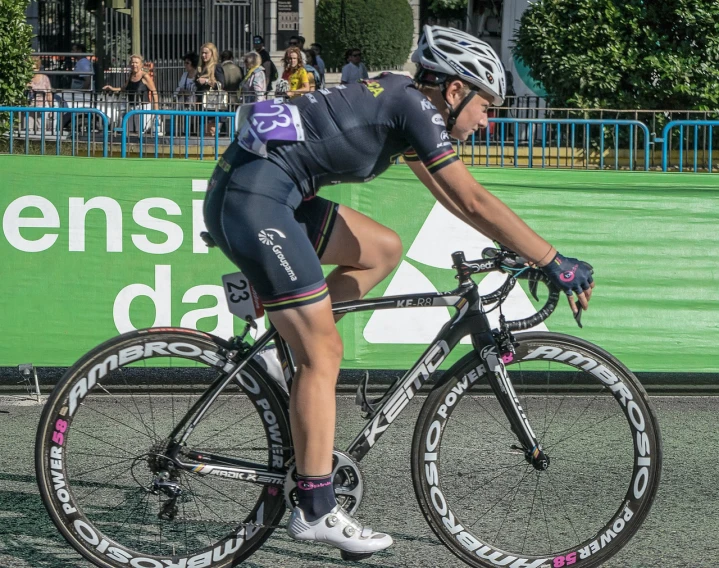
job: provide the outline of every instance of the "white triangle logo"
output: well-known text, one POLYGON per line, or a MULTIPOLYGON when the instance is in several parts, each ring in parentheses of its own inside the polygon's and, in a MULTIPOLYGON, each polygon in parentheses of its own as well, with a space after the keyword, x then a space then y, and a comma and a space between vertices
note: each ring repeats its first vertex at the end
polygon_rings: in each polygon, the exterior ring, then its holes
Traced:
MULTIPOLYGON (((407 254, 408 259, 437 268, 447 268, 451 262, 451 253, 462 249, 469 259, 481 258, 481 251, 494 243, 454 216, 440 204, 436 203, 424 223, 407 254)), ((433 340, 441 327, 450 317, 450 309, 436 308, 410 308, 398 310, 381 310, 373 313, 363 331, 364 339, 370 343, 399 344, 427 344, 433 340)), ((424 274, 412 264, 403 260, 385 292, 385 296, 438 291, 424 274)), ((523 289, 516 285, 503 305, 503 312, 508 319, 513 320, 530 316, 536 311, 523 289)), ((479 285, 479 293, 486 294, 498 288, 507 277, 499 272, 486 275, 479 285)), ((498 327, 499 312, 496 310, 488 314, 491 327, 498 327)), ((547 330, 543 322, 532 330, 547 330)), ((470 343, 470 338, 464 338, 461 343, 470 343)))

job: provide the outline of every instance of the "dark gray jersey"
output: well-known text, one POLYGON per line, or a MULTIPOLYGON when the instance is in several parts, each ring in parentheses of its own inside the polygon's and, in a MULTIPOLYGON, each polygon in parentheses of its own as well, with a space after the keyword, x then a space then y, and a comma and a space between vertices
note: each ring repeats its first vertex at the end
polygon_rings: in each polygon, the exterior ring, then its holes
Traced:
POLYGON ((385 74, 378 78, 309 93, 288 102, 299 109, 305 137, 301 142, 269 143, 267 159, 281 167, 296 183, 305 196, 315 195, 321 186, 338 183, 355 183, 368 181, 385 171, 399 155, 404 154, 406 160, 421 160, 432 174, 458 159, 441 115, 425 96, 414 87, 410 78, 401 75, 385 74))

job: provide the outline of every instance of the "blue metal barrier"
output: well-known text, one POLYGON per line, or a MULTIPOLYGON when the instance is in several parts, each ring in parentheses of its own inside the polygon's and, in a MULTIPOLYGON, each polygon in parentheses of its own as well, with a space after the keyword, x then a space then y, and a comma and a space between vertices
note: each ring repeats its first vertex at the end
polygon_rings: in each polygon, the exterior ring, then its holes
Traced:
POLYGON ((0 106, 0 113, 9 112, 9 154, 14 152, 16 113, 19 117, 17 131, 20 138, 24 119, 24 131, 25 153, 29 155, 30 139, 40 141, 40 154, 45 155, 46 138, 54 136, 56 144, 56 155, 60 155, 60 151, 62 144, 63 131, 67 126, 71 139, 71 152, 74 157, 77 151, 79 139, 77 115, 87 115, 86 129, 87 133, 87 156, 91 156, 91 145, 98 143, 90 137, 94 134, 92 115, 102 121, 102 146, 103 158, 108 156, 108 138, 109 124, 108 117, 98 109, 89 108, 0 106), (66 114, 70 116, 69 124, 64 125, 66 114), (38 129, 37 121, 38 114, 40 118, 40 124, 38 129), (49 133, 47 128, 48 124, 50 128, 49 133), (33 127, 30 126, 32 118, 33 127))
POLYGON ((546 168, 551 161, 553 150, 556 155, 555 167, 560 168, 562 146, 566 149, 564 160, 564 167, 574 168, 578 134, 581 139, 581 149, 584 153, 584 167, 589 168, 592 142, 598 147, 598 164, 600 169, 604 168, 607 145, 605 127, 613 127, 614 147, 614 168, 619 170, 619 154, 621 149, 628 148, 628 160, 631 170, 639 158, 635 149, 638 139, 635 133, 638 128, 643 134, 644 170, 649 170, 650 150, 650 135, 648 127, 642 122, 634 120, 604 119, 538 119, 516 118, 490 118, 488 128, 471 137, 471 165, 475 165, 475 146, 485 146, 485 165, 490 167, 491 149, 492 143, 497 149, 497 153, 494 157, 495 165, 505 167, 505 148, 509 145, 514 148, 511 157, 514 167, 518 167, 520 145, 527 148, 527 167, 532 168, 535 161, 534 152, 536 147, 541 147, 541 167, 546 168), (625 145, 620 145, 620 127, 629 127, 625 145), (599 129, 599 135, 592 139, 592 129, 596 125, 599 129), (566 127, 566 133, 562 135, 562 127, 566 127))
POLYGON ((679 163, 678 167, 680 172, 684 172, 684 127, 693 127, 694 133, 691 153, 689 147, 689 138, 687 137, 686 143, 687 147, 686 151, 687 155, 693 154, 693 171, 697 173, 699 165, 699 128, 704 127, 704 144, 702 151, 706 159, 702 164, 705 165, 710 174, 713 170, 712 166, 713 140, 713 128, 719 125, 719 121, 713 120, 677 120, 668 123, 663 130, 661 142, 663 142, 662 153, 662 168, 664 172, 668 171, 669 163, 669 159, 672 149, 671 136, 673 127, 679 127, 678 149, 679 153, 678 159, 679 163))
POLYGON ((235 113, 220 111, 190 111, 168 110, 136 109, 129 112, 123 117, 121 131, 121 154, 123 158, 127 157, 128 131, 128 121, 137 115, 139 122, 139 157, 144 157, 144 116, 150 115, 153 120, 152 128, 154 145, 154 158, 159 157, 160 135, 161 126, 160 117, 170 117, 169 124, 169 133, 162 138, 169 138, 170 158, 174 158, 175 132, 175 117, 184 117, 184 133, 177 137, 184 137, 185 158, 189 158, 190 134, 191 129, 190 118, 195 117, 199 119, 198 129, 199 139, 199 146, 202 150, 199 155, 200 159, 204 159, 205 126, 207 119, 214 118, 216 125, 215 134, 212 138, 214 142, 214 159, 217 160, 219 156, 219 142, 221 138, 220 133, 220 126, 222 119, 230 118, 228 129, 228 143, 232 140, 235 128, 235 113))

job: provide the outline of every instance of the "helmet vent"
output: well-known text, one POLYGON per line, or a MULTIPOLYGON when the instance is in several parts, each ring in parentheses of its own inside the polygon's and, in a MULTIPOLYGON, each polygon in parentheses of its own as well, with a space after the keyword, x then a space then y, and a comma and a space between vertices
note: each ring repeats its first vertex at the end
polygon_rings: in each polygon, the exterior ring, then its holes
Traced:
POLYGON ((463 53, 463 51, 449 45, 444 45, 443 47, 442 45, 442 50, 447 53, 459 55, 463 53))
POLYGON ((472 62, 465 62, 467 61, 463 62, 463 66, 475 76, 479 75, 479 72, 475 66, 472 62))
POLYGON ((422 52, 423 57, 428 60, 431 61, 436 61, 434 55, 429 47, 426 47, 422 52))

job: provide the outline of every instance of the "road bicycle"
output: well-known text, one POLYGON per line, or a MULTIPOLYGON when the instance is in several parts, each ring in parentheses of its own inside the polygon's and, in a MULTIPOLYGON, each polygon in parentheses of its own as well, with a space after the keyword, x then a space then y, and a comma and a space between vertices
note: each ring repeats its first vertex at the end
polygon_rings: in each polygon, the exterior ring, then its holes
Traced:
MULTIPOLYGON (((549 317, 561 296, 544 275, 509 250, 487 249, 480 260, 467 261, 461 251, 451 255, 459 286, 451 292, 414 294, 334 303, 335 315, 375 309, 454 308, 454 313, 411 369, 393 382, 379 399, 369 399, 366 379, 360 382, 357 398, 368 422, 344 451, 334 451, 334 488, 339 503, 352 515, 361 504, 365 482, 358 465, 426 384, 429 390, 416 422, 411 451, 412 484, 422 513, 439 539, 468 566, 524 568, 600 565, 624 546, 648 515, 660 481, 662 454, 659 427, 643 387, 629 370, 606 351, 583 340, 559 333, 525 331, 549 317), (500 311, 512 288, 522 279, 538 302, 538 283, 548 286, 546 302, 532 317, 509 322, 500 311), (507 273, 504 285, 482 297, 472 276, 495 271, 507 273), (437 370, 464 337, 470 337, 473 349, 444 372, 437 370), (492 330, 487 313, 499 309, 499 325, 492 330)), ((272 341, 280 354, 290 392, 294 370, 291 351, 272 327, 251 344, 248 325, 243 334, 228 341, 200 331, 177 328, 142 329, 115 337, 91 351, 67 371, 50 396, 41 417, 36 440, 36 470, 41 496, 58 530, 83 557, 100 567, 172 568, 227 567, 242 563, 280 526, 287 507, 296 504, 296 480, 286 392, 253 358, 272 341)))

